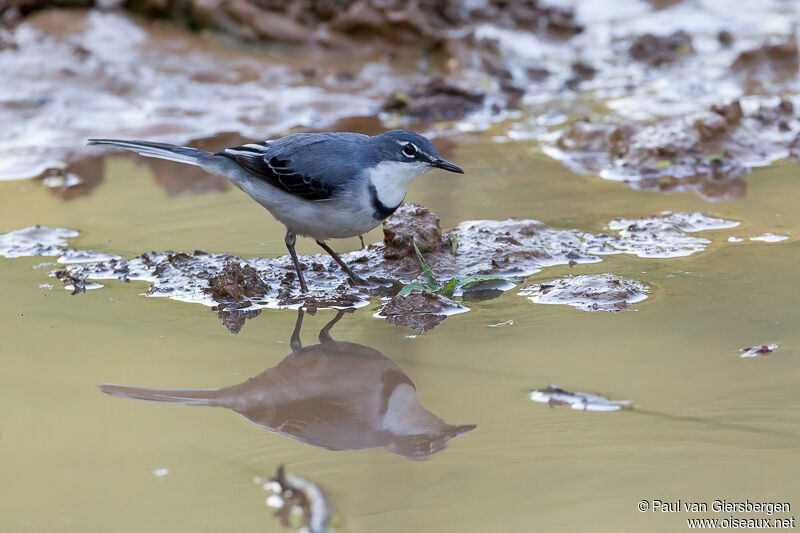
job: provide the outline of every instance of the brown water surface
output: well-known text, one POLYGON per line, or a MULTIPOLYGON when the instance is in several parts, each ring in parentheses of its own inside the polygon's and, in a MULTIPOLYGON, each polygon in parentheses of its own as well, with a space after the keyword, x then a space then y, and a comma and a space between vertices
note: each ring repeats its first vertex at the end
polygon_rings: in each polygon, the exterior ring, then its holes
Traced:
MULTIPOLYGON (((392 388, 413 381, 425 414, 450 424, 478 425, 422 460, 410 460, 381 446, 345 452, 260 427, 227 410, 122 400, 101 393, 97 386, 106 382, 167 389, 199 389, 235 385, 278 365, 287 355, 298 314, 288 310, 264 310, 233 337, 208 307, 140 296, 145 284, 108 281, 105 288, 73 296, 38 266, 51 258, 0 259, 0 406, 0 531, 279 531, 254 477, 269 478, 279 465, 324 487, 339 511, 337 531, 672 531, 685 529, 686 514, 640 513, 636 506, 641 499, 788 501, 796 505, 800 434, 800 377, 797 266, 800 262, 797 164, 781 164, 751 173, 745 198, 712 205, 689 193, 669 195, 630 190, 592 175, 577 175, 523 143, 493 144, 491 131, 474 143, 457 145, 448 157, 466 170, 465 176, 427 175, 413 184, 408 199, 436 210, 448 230, 462 220, 515 216, 539 219, 551 227, 600 232, 613 217, 640 217, 663 211, 704 211, 743 222, 736 228, 703 233, 712 243, 708 249, 685 258, 643 259, 627 255, 608 256, 602 263, 546 268, 527 283, 541 282, 570 274, 610 273, 650 284, 649 298, 620 313, 588 312, 561 305, 538 305, 512 291, 496 299, 470 303, 471 308, 420 337, 372 316, 380 302, 344 316, 331 332, 335 340, 356 344, 376 361, 375 376, 390 371, 392 388), (528 393, 549 384, 634 402, 633 411, 583 412, 531 402, 528 393), (739 348, 775 342, 780 348, 769 356, 740 359, 739 348), (770 244, 747 239, 770 231, 791 238, 770 244)), ((193 250, 273 257, 285 253, 282 227, 235 188, 209 194, 169 196, 148 169, 121 155, 105 160, 104 179, 90 194, 65 201, 36 181, 0 182, 0 233, 37 224, 79 229, 74 247, 130 256, 154 249, 193 250)), ((309 347, 336 312, 325 309, 303 319, 302 344, 309 347)), ((340 251, 359 247, 355 239, 333 244, 340 251)), ((316 254, 314 243, 302 240, 298 251, 316 254)), ((365 400, 364 409, 382 409, 365 400)))

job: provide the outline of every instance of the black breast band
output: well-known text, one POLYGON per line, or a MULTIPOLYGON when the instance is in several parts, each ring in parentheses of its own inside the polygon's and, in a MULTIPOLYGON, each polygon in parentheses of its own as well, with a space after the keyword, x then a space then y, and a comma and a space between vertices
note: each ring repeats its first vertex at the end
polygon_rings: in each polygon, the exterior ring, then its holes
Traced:
POLYGON ((384 220, 393 214, 398 207, 403 203, 401 202, 393 207, 386 206, 378 199, 377 192, 374 184, 370 183, 369 188, 370 199, 374 218, 378 220, 384 220))

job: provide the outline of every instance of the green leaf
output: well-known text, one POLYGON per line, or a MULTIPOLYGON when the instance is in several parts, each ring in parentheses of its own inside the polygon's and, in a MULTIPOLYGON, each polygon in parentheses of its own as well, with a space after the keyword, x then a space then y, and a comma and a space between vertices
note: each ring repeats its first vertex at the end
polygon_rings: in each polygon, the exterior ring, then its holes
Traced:
POLYGON ((412 282, 404 287, 398 292, 398 296, 404 296, 410 293, 415 290, 419 290, 423 292, 436 292, 437 287, 433 287, 433 288, 429 285, 416 282, 412 282))
POLYGON ((451 252, 452 256, 457 254, 458 246, 458 240, 457 235, 453 235, 451 239, 451 252))
POLYGON ((421 266, 422 270, 430 285, 437 286, 435 277, 433 274, 431 269, 423 257, 421 252, 415 242, 414 240, 412 243, 414 247, 418 260, 421 266))
POLYGON ((457 283, 456 278, 452 278, 449 282, 440 289, 440 292, 444 295, 448 297, 452 297, 457 283))
MULTIPOLYGON (((508 281, 514 283, 519 283, 519 280, 492 275, 476 275, 464 277, 455 277, 450 279, 446 284, 442 286, 438 284, 432 270, 423 257, 421 252, 415 242, 412 242, 416 254, 427 283, 419 282, 413 282, 405 286, 398 292, 398 296, 404 296, 415 290, 430 293, 440 293, 447 297, 453 297, 455 290, 466 289, 482 283, 497 282, 503 282, 508 281)), ((451 247, 453 250, 458 246, 454 236, 451 247)))

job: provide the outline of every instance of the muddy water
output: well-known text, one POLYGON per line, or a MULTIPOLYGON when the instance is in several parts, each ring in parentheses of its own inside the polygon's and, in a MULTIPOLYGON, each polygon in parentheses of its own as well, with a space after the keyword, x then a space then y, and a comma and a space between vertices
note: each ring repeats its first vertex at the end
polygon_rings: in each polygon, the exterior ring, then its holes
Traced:
MULTIPOLYGON (((337 359, 317 336, 336 314, 328 309, 304 318, 299 340, 333 362, 324 366, 300 363, 291 338, 297 322, 296 311, 265 309, 234 337, 205 306, 140 296, 145 284, 109 281, 103 289, 73 296, 40 265, 52 258, 0 259, 0 337, 2 341, 0 440, 0 531, 278 531, 280 526, 260 484, 280 466, 323 487, 338 511, 332 520, 338 531, 506 531, 542 529, 617 531, 676 531, 688 516, 641 513, 635 507, 641 499, 795 501, 799 434, 797 377, 800 373, 796 270, 800 263, 797 164, 784 164, 753 172, 745 198, 711 206, 691 193, 668 195, 626 189, 592 175, 575 175, 526 144, 495 144, 492 130, 475 142, 458 144, 448 156, 467 170, 465 176, 427 175, 413 185, 408 199, 435 209, 445 230, 469 219, 535 218, 554 228, 600 232, 615 217, 637 218, 664 211, 704 211, 741 222, 740 227, 703 233, 711 242, 706 250, 687 257, 646 259, 628 255, 609 256, 602 263, 546 268, 525 284, 541 283, 571 274, 609 273, 648 284, 649 297, 618 313, 588 312, 562 305, 539 305, 514 291, 479 303, 421 336, 373 317, 379 302, 345 315, 329 332, 334 340, 351 343, 350 360, 337 359), (101 383, 170 389, 219 389, 255 378, 289 385, 276 395, 242 391, 237 409, 141 402, 100 393, 101 383), (531 402, 529 392, 550 385, 634 402, 631 411, 589 412, 531 402), (780 346, 770 355, 741 359, 739 349, 774 342, 780 346), (336 409, 314 417, 317 397, 336 399, 336 409), (748 240, 766 232, 790 237, 775 243, 748 240), (406 436, 422 431, 430 437, 413 442, 406 436)), ((247 197, 232 189, 200 195, 170 196, 146 166, 119 155, 104 160, 104 180, 88 194, 66 201, 38 181, 0 182, 0 232, 37 224, 80 229, 73 246, 128 257, 150 250, 194 250, 271 257, 284 253, 281 228, 247 197)), ((339 251, 359 247, 355 240, 336 243, 339 251)), ((300 242, 299 252, 317 253, 311 243, 300 242)), ((381 240, 376 230, 366 240, 381 240)))

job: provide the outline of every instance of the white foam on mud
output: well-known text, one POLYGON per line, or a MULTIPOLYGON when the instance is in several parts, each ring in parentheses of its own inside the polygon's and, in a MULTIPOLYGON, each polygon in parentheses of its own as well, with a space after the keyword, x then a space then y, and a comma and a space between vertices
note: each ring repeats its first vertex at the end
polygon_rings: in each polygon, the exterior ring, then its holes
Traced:
POLYGON ((763 242, 772 243, 784 241, 789 239, 789 237, 784 235, 778 235, 771 233, 766 233, 752 237, 748 240, 763 242))
POLYGON ((90 250, 84 250, 66 249, 62 255, 58 258, 57 263, 62 264, 93 263, 104 261, 115 260, 121 259, 121 256, 114 254, 103 253, 90 250))
POLYGON ((570 276, 559 279, 535 284, 521 290, 518 294, 528 297, 533 303, 571 306, 584 311, 600 311, 615 312, 625 309, 635 303, 645 300, 650 287, 641 281, 624 279, 612 274, 601 274, 570 276))
POLYGON ((766 345, 761 345, 740 349, 740 358, 750 358, 763 356, 772 354, 779 348, 777 343, 766 345))
POLYGON ((628 409, 632 408, 632 402, 628 401, 618 401, 610 400, 600 395, 580 392, 570 392, 551 384, 545 389, 535 390, 530 393, 530 399, 535 402, 540 403, 547 403, 552 407, 564 405, 570 406, 573 410, 603 412, 618 411, 622 409, 628 409))
POLYGON ((53 228, 37 225, 0 235, 0 256, 10 258, 36 256, 52 256, 61 255, 68 244, 66 239, 77 237, 79 233, 74 230, 62 228, 53 228))

